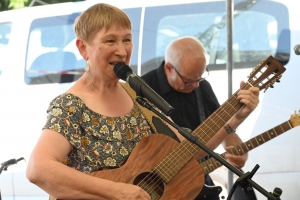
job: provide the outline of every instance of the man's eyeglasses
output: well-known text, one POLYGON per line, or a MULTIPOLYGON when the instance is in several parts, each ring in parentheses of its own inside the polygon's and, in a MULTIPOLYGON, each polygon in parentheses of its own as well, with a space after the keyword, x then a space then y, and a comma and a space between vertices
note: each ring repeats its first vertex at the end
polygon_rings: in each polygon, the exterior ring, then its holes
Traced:
POLYGON ((209 76, 209 72, 207 68, 206 67, 206 71, 203 73, 201 78, 197 80, 193 81, 189 81, 187 82, 183 79, 186 79, 178 72, 176 68, 171 65, 172 67, 183 82, 185 85, 185 86, 189 86, 194 84, 197 83, 198 83, 204 80, 209 76))

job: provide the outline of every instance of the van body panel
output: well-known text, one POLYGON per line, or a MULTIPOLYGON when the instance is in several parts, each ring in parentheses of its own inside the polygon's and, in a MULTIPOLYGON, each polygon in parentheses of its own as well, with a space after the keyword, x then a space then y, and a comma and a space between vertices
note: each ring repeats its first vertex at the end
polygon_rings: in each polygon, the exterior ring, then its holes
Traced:
MULTIPOLYGON (((72 29, 74 20, 83 10, 100 1, 91 0, 79 2, 57 4, 33 7, 16 10, 0 12, 0 139, 0 151, 1 163, 12 158, 24 157, 28 161, 31 151, 40 135, 46 119, 46 110, 51 100, 56 96, 66 91, 84 72, 85 63, 80 56, 75 45, 75 35, 72 29)), ((300 96, 298 80, 300 57, 294 54, 294 46, 300 43, 299 9, 300 1, 288 0, 265 0, 249 1, 237 0, 233 2, 237 10, 233 19, 233 52, 232 91, 237 91, 241 80, 247 81, 247 77, 259 62, 271 55, 280 61, 287 69, 283 75, 280 83, 275 83, 274 88, 260 93, 260 105, 245 121, 238 129, 238 133, 244 142, 290 119, 293 112, 300 110, 300 96)), ((221 104, 228 99, 227 49, 226 44, 227 31, 226 22, 226 0, 198 0, 148 1, 144 0, 123 2, 115 0, 103 1, 123 9, 128 15, 132 21, 132 26, 134 49, 130 66, 137 74, 141 75, 157 67, 164 58, 164 52, 167 45, 173 39, 188 35, 197 37, 201 40, 208 52, 209 58, 208 68, 211 74, 207 79, 211 84, 221 104)), ((282 135, 258 147, 250 152, 244 171, 251 171, 257 163, 260 167, 252 179, 267 191, 272 191, 275 187, 279 187, 283 190, 282 199, 295 199, 299 196, 300 161, 299 157, 300 149, 297 142, 300 141, 299 128, 295 127, 282 135)), ((21 161, 16 165, 10 166, 7 171, 3 171, 0 177, 0 188, 3 199, 24 199, 28 197, 35 199, 45 199, 47 194, 27 180, 25 174, 26 162, 21 161)), ((224 168, 217 180, 224 186, 228 180, 224 168)), ((225 150, 219 146, 215 151, 221 153, 225 150)), ((266 198, 256 191, 259 200, 266 198)), ((220 172, 216 170, 211 177, 220 172)))

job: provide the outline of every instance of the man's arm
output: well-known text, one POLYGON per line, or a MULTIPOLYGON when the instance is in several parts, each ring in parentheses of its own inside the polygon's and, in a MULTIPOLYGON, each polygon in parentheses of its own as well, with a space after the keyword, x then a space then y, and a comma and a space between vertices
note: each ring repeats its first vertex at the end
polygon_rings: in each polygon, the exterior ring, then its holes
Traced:
MULTIPOLYGON (((226 125, 227 123, 231 128, 235 130, 251 113, 257 106, 259 102, 258 95, 259 97, 259 88, 255 87, 252 87, 247 90, 240 90, 237 94, 237 99, 244 105, 227 121, 226 125)), ((228 132, 222 127, 206 144, 206 146, 213 150, 219 146, 224 140, 228 136, 228 132)), ((201 150, 196 154, 195 158, 198 160, 208 154, 202 150, 201 150)), ((245 82, 241 82, 241 87, 244 83, 245 82)))

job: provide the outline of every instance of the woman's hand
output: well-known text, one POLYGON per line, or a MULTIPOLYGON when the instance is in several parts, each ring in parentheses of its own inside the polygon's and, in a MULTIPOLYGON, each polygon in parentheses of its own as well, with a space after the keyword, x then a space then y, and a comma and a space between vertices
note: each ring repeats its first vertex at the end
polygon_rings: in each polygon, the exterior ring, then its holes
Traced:
MULTIPOLYGON (((248 155, 247 153, 241 156, 234 155, 229 153, 226 153, 225 157, 228 162, 232 165, 239 169, 241 169, 245 165, 248 155)), ((225 149, 226 151, 232 148, 235 148, 232 146, 227 146, 229 147, 225 147, 225 149)))
POLYGON ((137 185, 128 184, 124 183, 116 182, 113 187, 113 193, 115 194, 115 198, 112 200, 151 200, 151 198, 149 194, 140 187, 136 186, 137 185))

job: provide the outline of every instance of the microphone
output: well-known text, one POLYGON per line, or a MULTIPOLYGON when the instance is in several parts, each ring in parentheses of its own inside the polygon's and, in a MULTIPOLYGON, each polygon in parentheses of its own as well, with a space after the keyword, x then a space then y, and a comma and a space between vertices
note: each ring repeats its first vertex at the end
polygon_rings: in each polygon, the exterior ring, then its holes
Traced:
POLYGON ((299 44, 294 47, 294 51, 296 55, 300 55, 300 44, 299 44))
POLYGON ((136 91, 136 97, 141 96, 146 98, 168 116, 173 112, 174 108, 170 105, 159 95, 137 75, 133 72, 131 68, 123 62, 119 62, 113 67, 114 72, 117 76, 119 78, 125 81, 129 84, 132 89, 136 91))
POLYGON ((11 159, 7 161, 6 161, 0 165, 3 167, 4 171, 6 171, 8 167, 14 164, 18 164, 16 163, 22 160, 24 160, 24 158, 22 157, 18 159, 11 159))

